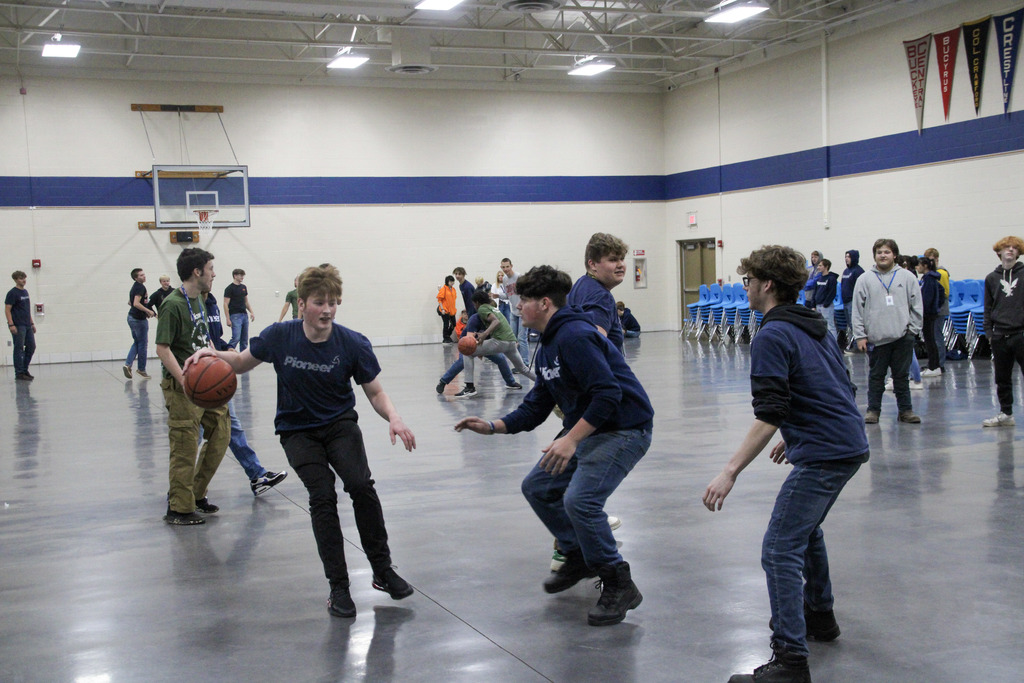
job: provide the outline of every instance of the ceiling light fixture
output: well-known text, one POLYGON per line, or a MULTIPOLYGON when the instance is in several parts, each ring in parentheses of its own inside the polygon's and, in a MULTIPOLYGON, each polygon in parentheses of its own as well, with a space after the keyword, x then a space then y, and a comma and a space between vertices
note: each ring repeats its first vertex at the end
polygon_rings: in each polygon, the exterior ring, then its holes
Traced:
POLYGON ((415 10, 423 10, 446 11, 451 9, 460 4, 464 0, 424 0, 415 6, 415 10))
POLYGON ((601 59, 592 55, 576 60, 574 68, 569 71, 567 75, 582 76, 592 76, 614 68, 615 68, 615 63, 601 59))
POLYGON ((724 3, 719 6, 719 11, 705 20, 708 23, 736 23, 757 15, 768 10, 768 5, 763 2, 757 1, 749 1, 736 4, 728 4, 724 3))
POLYGON ((46 43, 43 47, 42 52, 42 57, 73 58, 77 57, 82 46, 74 43, 62 43, 62 34, 58 32, 53 35, 50 42, 46 43))
POLYGON ((368 61, 369 57, 351 52, 351 47, 346 47, 339 50, 337 54, 333 60, 327 64, 327 69, 353 69, 357 68, 368 61))

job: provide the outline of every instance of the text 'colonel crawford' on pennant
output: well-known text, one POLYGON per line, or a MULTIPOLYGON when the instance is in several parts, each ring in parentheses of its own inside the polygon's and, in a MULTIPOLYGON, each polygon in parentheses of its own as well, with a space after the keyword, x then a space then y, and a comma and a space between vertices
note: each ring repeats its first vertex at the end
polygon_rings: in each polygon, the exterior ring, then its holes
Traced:
POLYGON ((989 27, 991 16, 977 21, 962 24, 964 43, 974 100, 976 115, 979 113, 989 27))

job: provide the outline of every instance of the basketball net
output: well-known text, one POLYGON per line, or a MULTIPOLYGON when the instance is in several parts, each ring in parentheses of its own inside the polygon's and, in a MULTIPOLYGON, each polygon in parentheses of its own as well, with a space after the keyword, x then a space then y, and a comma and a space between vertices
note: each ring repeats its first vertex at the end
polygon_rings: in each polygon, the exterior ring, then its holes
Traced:
POLYGON ((199 227, 200 236, 207 237, 212 236, 213 230, 213 216, 220 211, 212 209, 210 210, 195 210, 193 211, 196 216, 196 220, 199 227))

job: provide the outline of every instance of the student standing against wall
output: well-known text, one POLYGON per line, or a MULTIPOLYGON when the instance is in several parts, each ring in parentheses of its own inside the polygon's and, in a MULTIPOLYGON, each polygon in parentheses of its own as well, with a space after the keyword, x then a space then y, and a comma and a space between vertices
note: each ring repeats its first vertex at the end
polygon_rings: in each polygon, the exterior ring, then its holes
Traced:
POLYGON ((132 363, 137 359, 137 374, 141 377, 148 379, 150 375, 146 373, 148 353, 148 338, 149 320, 154 314, 147 297, 147 291, 145 286, 146 276, 142 268, 136 268, 131 271, 133 283, 129 293, 129 311, 127 320, 133 340, 122 369, 125 377, 129 379, 132 377, 132 363))
POLYGON ((236 269, 232 271, 233 282, 226 287, 224 293, 224 309, 227 315, 224 322, 232 330, 231 347, 241 351, 248 347, 249 329, 249 323, 254 321, 255 317, 248 299, 247 287, 243 283, 245 271, 241 269, 236 269))
POLYGON ((26 288, 26 274, 19 270, 13 272, 11 277, 16 285, 7 294, 5 300, 5 311, 6 321, 13 340, 13 358, 16 380, 30 381, 35 378, 28 372, 28 367, 36 348, 35 337, 36 328, 32 319, 30 298, 26 288))

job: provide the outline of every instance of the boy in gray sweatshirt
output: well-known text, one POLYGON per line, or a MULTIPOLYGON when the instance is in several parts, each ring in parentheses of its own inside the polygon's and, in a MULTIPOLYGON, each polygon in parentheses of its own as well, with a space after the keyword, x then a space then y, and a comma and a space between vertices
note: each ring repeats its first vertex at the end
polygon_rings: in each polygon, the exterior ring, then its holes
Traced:
POLYGON ((858 279, 854 289, 852 318, 854 336, 860 350, 869 352, 868 404, 864 423, 873 424, 878 422, 887 371, 891 369, 899 414, 899 422, 920 423, 920 417, 913 412, 908 375, 916 336, 921 331, 923 322, 923 308, 920 287, 914 274, 895 265, 900 250, 893 239, 877 239, 873 246, 874 266, 858 279))

